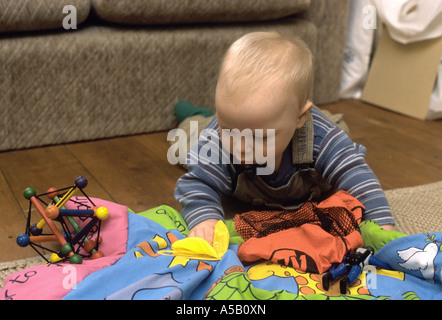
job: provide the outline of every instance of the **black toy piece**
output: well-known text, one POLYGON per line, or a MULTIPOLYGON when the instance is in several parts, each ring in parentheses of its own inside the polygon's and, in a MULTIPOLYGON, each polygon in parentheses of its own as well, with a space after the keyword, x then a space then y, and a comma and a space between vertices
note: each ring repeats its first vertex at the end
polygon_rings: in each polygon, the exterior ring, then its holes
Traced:
POLYGON ((324 290, 329 290, 331 282, 343 276, 345 276, 340 281, 340 290, 341 294, 345 294, 347 290, 348 285, 352 284, 362 272, 364 268, 369 265, 372 265, 386 269, 391 270, 389 265, 381 261, 373 256, 373 250, 370 246, 365 248, 359 248, 349 253, 344 257, 343 262, 338 265, 331 267, 323 277, 322 280, 324 290))

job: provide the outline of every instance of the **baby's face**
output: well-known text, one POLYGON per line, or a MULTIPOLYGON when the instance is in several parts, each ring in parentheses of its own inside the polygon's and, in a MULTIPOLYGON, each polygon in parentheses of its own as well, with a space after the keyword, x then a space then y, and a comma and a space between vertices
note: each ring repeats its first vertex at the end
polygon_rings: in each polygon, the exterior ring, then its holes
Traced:
POLYGON ((278 171, 284 151, 290 142, 296 129, 302 125, 297 123, 300 115, 300 107, 295 93, 286 89, 278 83, 268 84, 257 90, 230 97, 220 81, 217 86, 216 95, 216 103, 217 117, 220 128, 223 147, 228 146, 229 152, 243 164, 251 164, 250 162, 262 164, 263 157, 269 161, 274 161, 274 171, 278 171), (240 139, 240 143, 233 143, 231 137, 226 137, 225 130, 233 131, 235 128, 245 137, 247 132, 251 133, 252 137, 240 139))

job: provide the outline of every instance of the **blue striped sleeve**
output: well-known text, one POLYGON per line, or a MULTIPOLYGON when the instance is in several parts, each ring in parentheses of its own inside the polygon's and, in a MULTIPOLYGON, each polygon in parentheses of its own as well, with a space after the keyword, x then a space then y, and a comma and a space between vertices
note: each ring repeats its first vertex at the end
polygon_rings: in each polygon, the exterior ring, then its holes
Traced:
POLYGON ((387 199, 378 179, 374 173, 365 161, 366 150, 364 146, 355 143, 349 138, 347 134, 335 125, 317 110, 313 109, 312 114, 314 119, 315 133, 314 151, 315 167, 330 184, 335 186, 340 190, 344 190, 348 192, 362 203, 365 207, 365 212, 362 220, 375 220, 379 225, 390 224, 395 224, 387 199))
POLYGON ((175 190, 175 197, 182 207, 182 214, 190 230, 196 225, 201 222, 208 219, 224 219, 224 213, 222 207, 220 194, 231 193, 232 183, 228 167, 223 161, 223 154, 219 152, 219 130, 215 118, 202 133, 197 143, 188 154, 187 161, 188 172, 178 179, 175 190))

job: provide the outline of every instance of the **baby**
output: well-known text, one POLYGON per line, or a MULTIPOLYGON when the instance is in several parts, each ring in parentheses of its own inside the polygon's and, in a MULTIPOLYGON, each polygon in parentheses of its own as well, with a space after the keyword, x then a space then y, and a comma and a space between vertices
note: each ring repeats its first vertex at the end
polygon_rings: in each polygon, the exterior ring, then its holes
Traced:
POLYGON ((216 116, 206 128, 219 137, 219 141, 203 133, 189 154, 188 171, 177 182, 175 196, 182 206, 182 214, 190 229, 189 236, 201 237, 212 243, 215 224, 225 217, 220 196, 229 195, 251 204, 270 208, 293 210, 302 206, 305 202, 321 199, 335 190, 346 190, 366 207, 363 220, 374 220, 386 230, 393 230, 394 222, 387 200, 378 180, 364 160, 365 148, 353 142, 345 133, 330 121, 308 100, 313 82, 313 57, 305 43, 298 39, 288 39, 277 33, 269 32, 256 32, 245 35, 231 45, 223 58, 215 94, 216 116), (227 132, 252 132, 251 143, 243 136, 239 143, 230 143, 236 138, 227 132), (217 155, 212 147, 209 159, 201 159, 202 149, 208 145, 221 146, 217 155), (258 147, 267 158, 267 172, 259 171, 263 164, 256 156, 258 147))

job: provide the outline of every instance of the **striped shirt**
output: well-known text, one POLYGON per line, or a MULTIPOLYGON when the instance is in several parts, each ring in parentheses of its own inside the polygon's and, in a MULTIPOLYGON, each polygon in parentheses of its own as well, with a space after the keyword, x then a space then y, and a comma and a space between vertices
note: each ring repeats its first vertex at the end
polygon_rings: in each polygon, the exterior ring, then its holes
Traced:
MULTIPOLYGON (((338 127, 314 107, 312 112, 314 131, 313 166, 331 186, 336 186, 338 190, 344 190, 348 192, 365 206, 364 220, 375 220, 379 225, 390 224, 395 224, 392 216, 388 202, 377 178, 364 159, 366 151, 365 147, 355 143, 338 127)), ((221 194, 232 195, 236 172, 229 162, 229 156, 219 150, 219 126, 215 116, 201 135, 197 144, 189 152, 187 160, 188 172, 178 179, 176 186, 175 193, 176 200, 182 205, 182 214, 190 229, 200 222, 209 219, 224 219, 224 214, 221 202, 221 194)), ((291 142, 284 152, 280 169, 275 173, 269 176, 262 176, 270 186, 277 187, 286 183, 299 169, 292 161, 291 142)))

